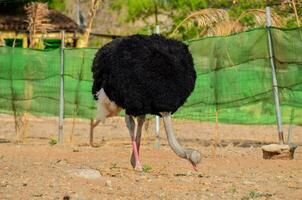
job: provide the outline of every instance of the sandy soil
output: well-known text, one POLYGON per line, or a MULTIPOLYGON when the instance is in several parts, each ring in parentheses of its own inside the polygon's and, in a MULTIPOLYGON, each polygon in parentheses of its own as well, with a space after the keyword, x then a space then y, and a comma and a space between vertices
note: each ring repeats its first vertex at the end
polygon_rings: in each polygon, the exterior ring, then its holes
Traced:
MULTIPOLYGON (((103 125, 99 125, 95 130, 95 147, 89 147, 89 120, 76 120, 74 128, 72 119, 65 120, 64 137, 64 145, 54 145, 48 144, 56 138, 58 126, 56 118, 29 117, 28 125, 23 142, 16 142, 17 137, 14 130, 14 121, 12 117, 1 115, 0 123, 0 199, 24 199, 74 199, 78 200, 95 199, 225 199, 281 199, 302 200, 302 127, 293 127, 293 142, 300 145, 296 150, 295 159, 290 161, 278 160, 263 160, 260 145, 277 142, 276 126, 255 126, 227 125, 219 124, 217 132, 214 124, 177 120, 173 121, 174 129, 183 146, 199 149, 203 154, 203 159, 196 173, 187 161, 179 158, 170 150, 162 127, 161 131, 161 147, 157 150, 155 137, 153 133, 154 127, 153 121, 149 122, 148 128, 144 129, 141 150, 141 158, 145 168, 144 172, 137 172, 132 169, 129 161, 131 152, 130 140, 123 119, 118 117, 110 119, 103 125), (215 140, 219 145, 214 148, 215 140)), ((284 126, 285 133, 289 127, 284 126)))

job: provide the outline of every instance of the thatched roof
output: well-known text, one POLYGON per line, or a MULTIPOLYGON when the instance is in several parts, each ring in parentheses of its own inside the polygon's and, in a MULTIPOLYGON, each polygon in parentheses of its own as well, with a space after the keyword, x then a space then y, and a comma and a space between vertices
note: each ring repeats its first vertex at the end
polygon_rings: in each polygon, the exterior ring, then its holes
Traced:
MULTIPOLYGON (((6 13, 0 12, 0 30, 24 32, 27 31, 28 27, 28 17, 25 10, 23 8, 22 12, 20 11, 17 13, 6 13)), ((76 22, 75 22, 71 19, 65 15, 55 10, 49 9, 48 13, 49 25, 50 23, 52 28, 47 32, 56 32, 62 30, 68 31, 69 32, 80 31, 80 29, 76 22)))

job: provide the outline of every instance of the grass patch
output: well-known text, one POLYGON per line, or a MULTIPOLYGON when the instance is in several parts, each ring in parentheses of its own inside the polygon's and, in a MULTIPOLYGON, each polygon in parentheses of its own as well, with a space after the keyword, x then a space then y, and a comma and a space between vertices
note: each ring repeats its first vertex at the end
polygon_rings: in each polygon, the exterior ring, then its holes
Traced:
POLYGON ((53 138, 50 138, 49 143, 51 146, 58 144, 57 143, 57 139, 53 138))
POLYGON ((254 190, 253 190, 249 192, 249 194, 241 198, 241 200, 252 200, 263 197, 267 198, 271 198, 274 194, 268 193, 264 193, 258 192, 254 190))
POLYGON ((117 163, 112 163, 110 167, 110 170, 117 169, 118 168, 117 163))
POLYGON ((152 167, 148 165, 143 165, 143 169, 142 167, 143 172, 147 173, 151 171, 152 169, 152 167))
POLYGON ((237 189, 235 185, 231 185, 233 186, 229 187, 229 190, 228 191, 232 194, 230 195, 234 195, 237 191, 237 189))

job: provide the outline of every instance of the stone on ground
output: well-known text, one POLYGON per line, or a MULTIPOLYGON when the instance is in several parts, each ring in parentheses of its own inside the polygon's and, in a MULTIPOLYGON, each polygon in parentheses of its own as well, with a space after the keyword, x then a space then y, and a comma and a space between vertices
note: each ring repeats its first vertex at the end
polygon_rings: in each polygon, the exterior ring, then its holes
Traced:
POLYGON ((264 159, 274 159, 289 160, 294 158, 294 152, 297 147, 296 145, 292 144, 287 145, 283 144, 284 145, 276 144, 269 144, 271 145, 266 145, 262 146, 263 156, 264 159))

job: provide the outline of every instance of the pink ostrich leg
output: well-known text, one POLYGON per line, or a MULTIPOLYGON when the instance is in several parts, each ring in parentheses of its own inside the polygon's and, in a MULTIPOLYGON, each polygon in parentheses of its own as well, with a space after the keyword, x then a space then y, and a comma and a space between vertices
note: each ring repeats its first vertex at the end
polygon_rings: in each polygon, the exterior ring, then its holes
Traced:
POLYGON ((135 134, 135 140, 137 148, 137 152, 138 156, 137 157, 135 156, 136 152, 135 152, 133 147, 133 151, 131 156, 131 160, 130 160, 133 167, 137 165, 136 164, 137 158, 139 162, 140 160, 139 156, 140 154, 140 146, 141 138, 142 128, 145 121, 145 115, 144 115, 137 117, 137 126, 135 134))
MULTIPOLYGON (((140 144, 141 143, 137 144, 137 139, 141 140, 140 139, 140 132, 138 137, 135 133, 135 123, 132 116, 128 115, 126 115, 125 118, 126 124, 129 131, 130 137, 131 135, 132 146, 132 150, 131 163, 134 169, 135 168, 137 170, 142 170, 142 166, 140 162, 139 153, 138 149, 140 144), (134 158, 133 160, 133 156, 134 154, 134 158)), ((138 127, 137 130, 139 130, 138 127)))
POLYGON ((135 168, 137 170, 142 170, 142 165, 141 165, 139 156, 138 149, 135 139, 133 137, 132 142, 132 149, 133 147, 132 156, 134 153, 134 158, 135 160, 133 164, 132 161, 132 157, 131 159, 131 163, 134 169, 135 168))

